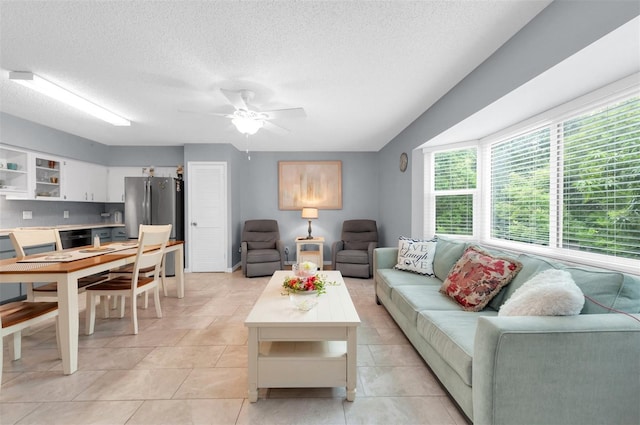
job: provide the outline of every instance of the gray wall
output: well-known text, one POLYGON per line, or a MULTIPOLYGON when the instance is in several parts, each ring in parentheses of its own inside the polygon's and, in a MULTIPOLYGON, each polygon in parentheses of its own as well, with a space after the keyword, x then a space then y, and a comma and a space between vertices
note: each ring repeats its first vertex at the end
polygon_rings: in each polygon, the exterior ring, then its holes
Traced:
POLYGON ((32 200, 6 200, 3 195, 0 199, 0 229, 19 227, 46 226, 64 224, 96 224, 108 221, 99 215, 103 212, 109 211, 108 204, 84 202, 67 202, 32 200), (32 211, 32 219, 28 220, 23 220, 22 215, 23 211, 32 211), (69 218, 64 220, 63 216, 64 211, 69 211, 69 218))
POLYGON ((51 128, 4 113, 0 112, 0 143, 24 148, 30 150, 53 154, 64 157, 106 165, 109 154, 109 147, 100 143, 51 128))
MULTIPOLYGON (((324 260, 330 261, 330 244, 340 238, 342 222, 348 219, 367 219, 379 220, 378 213, 380 198, 378 184, 377 153, 371 152, 348 153, 308 152, 252 152, 250 161, 243 155, 241 164, 242 186, 239 191, 241 195, 241 225, 245 220, 252 219, 270 218, 278 220, 282 240, 289 249, 289 261, 295 261, 295 237, 307 235, 308 221, 301 218, 300 211, 278 210, 278 161, 303 161, 338 160, 342 161, 342 202, 343 206, 341 210, 319 210, 318 219, 312 221, 312 235, 325 237, 324 260)), ((382 223, 377 224, 382 228, 382 223)))
POLYGON ((0 112, 0 143, 39 152, 110 166, 135 166, 144 165, 167 166, 175 166, 183 163, 184 150, 183 146, 109 146, 48 127, 4 113, 0 112))
MULTIPOLYGON (((337 153, 315 152, 296 153, 286 152, 252 152, 250 161, 244 152, 239 151, 230 145, 209 145, 195 144, 185 146, 185 164, 191 161, 227 161, 228 171, 228 191, 230 200, 228 209, 229 225, 232 242, 228 267, 233 267, 240 262, 239 248, 243 223, 248 219, 270 218, 278 220, 282 239, 289 248, 289 261, 295 261, 295 236, 306 236, 308 223, 300 217, 300 211, 282 211, 278 209, 278 161, 287 160, 341 160, 343 177, 343 210, 320 210, 318 219, 312 221, 313 235, 325 237, 326 242, 324 252, 326 262, 330 260, 330 244, 340 237, 341 226, 344 219, 359 218, 370 218, 378 221, 379 192, 377 186, 378 180, 376 166, 377 153, 337 153)), ((186 185, 190 184, 186 178, 186 185)))
MULTIPOLYGON (((412 199, 412 183, 408 172, 403 174, 398 171, 397 166, 401 152, 417 155, 422 154, 414 149, 502 97, 640 14, 640 1, 576 1, 556 0, 545 9, 490 57, 384 147, 379 153, 378 162, 380 173, 381 191, 385 194, 380 206, 380 221, 386 224, 382 232, 382 240, 389 246, 401 235, 408 235, 413 231, 415 237, 422 237, 421 229, 412 228, 412 215, 423 215, 421 200, 412 199)), ((422 178, 422 173, 414 171, 414 184, 419 184, 416 178, 422 178)), ((421 161, 410 161, 415 168, 421 161)))
POLYGON ((107 166, 130 166, 153 165, 157 167, 165 166, 170 167, 174 167, 180 165, 184 165, 184 150, 183 146, 110 146, 108 150, 107 161, 107 166))

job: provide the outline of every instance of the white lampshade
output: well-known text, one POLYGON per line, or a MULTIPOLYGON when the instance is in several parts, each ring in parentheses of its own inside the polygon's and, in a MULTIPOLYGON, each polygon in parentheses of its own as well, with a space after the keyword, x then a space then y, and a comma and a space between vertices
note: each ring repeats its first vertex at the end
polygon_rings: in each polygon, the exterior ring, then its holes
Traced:
POLYGON ((303 207, 301 215, 302 218, 309 219, 317 219, 318 217, 318 210, 317 208, 307 207, 303 207))

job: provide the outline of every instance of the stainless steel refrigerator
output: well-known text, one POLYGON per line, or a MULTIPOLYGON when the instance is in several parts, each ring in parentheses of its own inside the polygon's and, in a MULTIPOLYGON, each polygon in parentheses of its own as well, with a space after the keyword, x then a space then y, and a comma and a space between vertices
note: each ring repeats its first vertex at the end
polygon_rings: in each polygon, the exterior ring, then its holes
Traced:
MULTIPOLYGON (((184 240, 184 200, 183 181, 172 177, 125 177, 125 226, 127 237, 131 239, 138 239, 139 224, 148 224, 157 225, 172 224, 171 239, 184 240)), ((174 268, 173 253, 169 253, 166 260, 166 275, 174 275, 174 268)))

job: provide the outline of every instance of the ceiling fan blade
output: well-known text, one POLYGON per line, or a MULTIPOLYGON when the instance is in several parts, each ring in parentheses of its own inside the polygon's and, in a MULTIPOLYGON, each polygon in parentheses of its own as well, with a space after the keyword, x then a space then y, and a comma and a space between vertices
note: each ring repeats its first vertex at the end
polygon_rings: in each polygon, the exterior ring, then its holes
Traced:
POLYGON ((230 114, 210 111, 197 111, 181 109, 178 109, 178 112, 183 113, 195 114, 202 115, 211 115, 225 117, 230 117, 230 114))
POLYGON ((297 108, 291 108, 272 110, 264 111, 260 111, 268 115, 269 119, 288 118, 302 118, 306 117, 306 113, 304 108, 299 107, 297 108))
POLYGON ((290 130, 286 128, 269 121, 265 120, 264 123, 264 128, 275 133, 286 134, 290 132, 290 130))
POLYGON ((242 91, 235 91, 223 89, 221 87, 220 91, 236 109, 240 109, 249 110, 249 109, 242 95, 242 91))

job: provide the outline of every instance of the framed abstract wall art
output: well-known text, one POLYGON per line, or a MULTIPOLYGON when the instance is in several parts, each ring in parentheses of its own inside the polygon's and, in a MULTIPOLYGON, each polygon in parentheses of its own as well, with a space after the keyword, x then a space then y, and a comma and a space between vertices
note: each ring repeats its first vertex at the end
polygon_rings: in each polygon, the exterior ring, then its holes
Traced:
POLYGON ((319 209, 342 209, 342 186, 341 161, 278 161, 279 193, 279 210, 300 210, 304 207, 315 207, 319 209))

